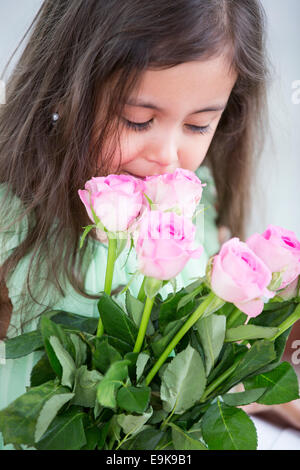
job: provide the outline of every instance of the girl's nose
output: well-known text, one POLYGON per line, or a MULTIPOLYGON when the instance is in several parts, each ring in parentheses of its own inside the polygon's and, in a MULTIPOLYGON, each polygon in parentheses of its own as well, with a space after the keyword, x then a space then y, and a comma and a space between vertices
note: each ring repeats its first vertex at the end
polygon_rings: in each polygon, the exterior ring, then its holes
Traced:
POLYGON ((166 171, 170 168, 170 169, 174 169, 178 167, 179 163, 179 152, 178 143, 174 135, 170 135, 164 134, 158 139, 154 141, 151 147, 151 151, 149 153, 149 160, 153 162, 160 167, 166 171))

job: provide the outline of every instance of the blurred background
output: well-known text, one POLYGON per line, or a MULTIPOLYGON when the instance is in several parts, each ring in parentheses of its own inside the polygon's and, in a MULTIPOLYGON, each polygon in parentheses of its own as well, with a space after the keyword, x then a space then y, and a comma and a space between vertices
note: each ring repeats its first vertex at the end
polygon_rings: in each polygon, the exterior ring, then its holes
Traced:
POLYGON ((280 225, 295 232, 298 239, 300 235, 300 187, 299 183, 300 167, 300 57, 299 49, 300 41, 299 23, 300 19, 300 0, 261 0, 267 14, 268 28, 268 52, 273 68, 272 82, 269 91, 270 132, 267 137, 265 149, 258 169, 257 192, 254 198, 252 215, 248 230, 249 235, 256 231, 264 230, 265 226, 270 223, 280 225))
MULTIPOLYGON (((272 78, 268 94, 270 126, 263 155, 258 168, 253 199, 252 212, 249 216, 249 222, 246 234, 248 238, 253 232, 263 232, 268 224, 280 225, 295 232, 298 239, 300 239, 300 112, 300 55, 299 51, 300 41, 300 0, 261 0, 267 15, 267 41, 269 58, 272 65, 272 78)), ((13 59, 4 76, 2 76, 5 65, 30 25, 43 0, 0 0, 0 75, 5 83, 23 49, 25 44, 21 46, 13 59)), ((300 433, 287 428, 287 424, 272 421, 272 412, 267 421, 255 416, 259 439, 259 449, 300 449, 300 433)), ((292 362, 300 377, 300 321, 293 330, 293 334, 287 346, 284 359, 292 362), (297 349, 293 348, 293 341, 297 341, 297 349)), ((0 86, 0 104, 3 96, 3 87, 0 86)))

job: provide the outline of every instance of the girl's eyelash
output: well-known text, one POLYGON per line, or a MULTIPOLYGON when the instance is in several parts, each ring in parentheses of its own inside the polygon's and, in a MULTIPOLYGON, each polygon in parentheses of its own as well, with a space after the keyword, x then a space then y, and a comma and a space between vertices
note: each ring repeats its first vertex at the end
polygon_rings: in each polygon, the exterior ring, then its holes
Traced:
POLYGON ((188 126, 192 131, 193 132, 197 133, 204 134, 208 133, 210 131, 210 127, 209 125, 200 127, 201 126, 197 126, 189 125, 188 126))
POLYGON ((148 129, 151 125, 153 121, 152 118, 150 121, 143 123, 135 123, 125 119, 125 123, 127 127, 132 129, 136 131, 143 131, 148 129))
MULTIPOLYGON (((147 122, 143 123, 135 123, 130 121, 126 119, 124 119, 125 123, 127 127, 136 131, 144 131, 148 129, 151 125, 153 121, 153 119, 147 122)), ((195 133, 205 134, 205 133, 209 132, 210 128, 210 125, 201 127, 192 125, 188 125, 189 128, 195 133)))

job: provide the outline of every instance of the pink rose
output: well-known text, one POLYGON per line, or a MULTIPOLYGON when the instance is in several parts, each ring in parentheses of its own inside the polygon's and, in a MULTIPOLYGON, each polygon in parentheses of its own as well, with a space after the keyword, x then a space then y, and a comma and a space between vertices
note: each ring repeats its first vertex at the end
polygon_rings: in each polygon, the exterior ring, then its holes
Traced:
POLYGON ((271 271, 273 273, 281 273, 281 279, 282 281, 278 289, 282 289, 292 282, 300 273, 300 243, 297 239, 295 233, 278 226, 269 225, 263 234, 255 233, 246 241, 247 245, 261 258, 271 271))
POLYGON ((139 235, 136 244, 136 250, 138 258, 139 270, 146 276, 161 280, 169 280, 177 276, 182 270, 190 258, 199 258, 204 250, 202 246, 195 250, 191 249, 195 238, 195 227, 189 218, 179 216, 173 212, 151 211, 146 211, 141 219, 139 229, 139 235))
POLYGON ((95 223, 90 205, 92 206, 97 216, 106 229, 113 232, 126 231, 139 214, 141 210, 143 202, 144 182, 130 175, 116 175, 112 174, 106 177, 94 177, 85 184, 85 189, 77 191, 80 197, 85 206, 91 220, 95 223))
POLYGON ((145 178, 145 193, 155 205, 154 209, 156 210, 165 211, 171 209, 180 210, 182 215, 192 218, 196 208, 201 199, 203 188, 207 184, 202 184, 200 179, 196 176, 194 172, 179 168, 172 173, 168 173, 161 175, 151 176, 145 178))
POLYGON ((272 278, 272 273, 264 263, 246 244, 235 237, 231 239, 223 244, 219 253, 213 257, 210 279, 211 288, 217 296, 226 301, 232 303, 239 309, 251 317, 255 317, 263 311, 264 304, 262 297, 272 298, 276 294, 266 289, 272 278))
POLYGON ((285 301, 287 301, 299 296, 300 296, 300 290, 298 285, 299 281, 299 277, 297 277, 297 278, 282 290, 280 292, 276 292, 276 296, 278 296, 285 301))

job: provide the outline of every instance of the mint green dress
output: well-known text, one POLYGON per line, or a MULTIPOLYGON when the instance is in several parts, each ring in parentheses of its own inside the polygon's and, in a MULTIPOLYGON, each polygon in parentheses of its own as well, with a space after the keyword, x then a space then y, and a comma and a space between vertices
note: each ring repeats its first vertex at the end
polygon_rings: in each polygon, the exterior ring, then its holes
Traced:
MULTIPOLYGON (((204 250, 200 258, 189 260, 182 272, 176 278, 177 290, 192 282, 196 278, 204 275, 208 258, 219 251, 220 247, 218 239, 218 233, 215 221, 217 213, 214 206, 216 197, 216 190, 210 170, 206 166, 202 166, 196 172, 201 181, 207 184, 203 191, 201 202, 198 209, 202 210, 197 218, 196 246, 199 242, 203 245, 204 250)), ((42 355, 42 351, 37 351, 27 356, 12 360, 5 360, 3 356, 4 344, 0 341, 0 409, 4 408, 26 391, 25 387, 30 384, 30 375, 32 368, 42 355)), ((23 258, 10 278, 7 285, 13 306, 11 321, 7 334, 8 339, 21 333, 20 325, 21 321, 17 313, 22 288, 29 264, 30 254, 23 258)), ((97 245, 94 257, 90 260, 85 281, 86 292, 96 295, 104 289, 105 270, 107 253, 107 246, 89 237, 88 243, 97 245)), ((69 284, 67 295, 59 299, 51 310, 62 310, 92 317, 98 317, 97 300, 88 299, 78 294, 69 284)), ((133 249, 126 260, 129 251, 125 249, 116 261, 112 286, 112 290, 121 285, 127 285, 132 276, 128 273, 136 272, 136 255, 133 249)), ((25 238, 28 227, 27 222, 23 220, 17 230, 8 236, 0 230, 0 243, 5 240, 5 249, 0 254, 0 266, 12 251, 25 238)), ((39 319, 33 319, 41 312, 41 307, 31 301, 29 311, 33 320, 25 325, 22 332, 31 331, 36 328, 39 319)), ((130 290, 133 295, 137 296, 143 277, 139 274, 130 285, 130 290)), ((172 290, 172 286, 167 284, 160 292, 164 299, 172 290)), ((20 199, 15 197, 15 205, 12 209, 12 214, 21 209, 20 199)), ((4 447, 2 437, 0 432, 0 450, 9 450, 13 448, 10 444, 4 447)), ((4 192, 4 185, 0 185, 0 202, 4 192)), ((122 305, 125 296, 118 295, 117 300, 122 305)), ((42 303, 47 306, 47 292, 42 303)))

